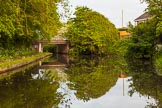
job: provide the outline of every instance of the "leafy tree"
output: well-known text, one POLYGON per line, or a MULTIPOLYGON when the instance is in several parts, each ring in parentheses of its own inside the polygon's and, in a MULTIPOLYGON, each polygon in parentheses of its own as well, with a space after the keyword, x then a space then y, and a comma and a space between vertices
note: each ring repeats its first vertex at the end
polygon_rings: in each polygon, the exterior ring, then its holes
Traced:
POLYGON ((147 22, 143 23, 142 23, 135 27, 132 31, 132 39, 130 45, 129 43, 128 51, 128 55, 132 57, 139 58, 152 58, 155 53, 156 40, 157 38, 155 30, 156 32, 156 26, 154 26, 158 23, 154 20, 156 19, 153 19, 147 22))
POLYGON ((124 38, 120 40, 113 45, 114 50, 113 51, 114 53, 122 56, 126 56, 126 54, 128 51, 129 44, 131 41, 131 39, 129 38, 124 38))
POLYGON ((18 46, 23 45, 27 46, 31 45, 32 42, 38 39, 50 39, 56 34, 58 29, 60 28, 61 24, 59 20, 59 16, 57 12, 57 2, 62 2, 65 0, 22 0, 0 0, 0 47, 8 48, 14 46, 18 46))
POLYGON ((158 16, 160 16, 162 12, 161 13, 162 7, 162 1, 160 0, 141 0, 142 2, 146 2, 148 4, 148 8, 146 9, 150 10, 148 11, 152 13, 151 14, 158 16))
POLYGON ((131 31, 134 27, 132 23, 129 21, 127 27, 128 27, 128 31, 131 32, 131 31))
POLYGON ((157 21, 156 30, 156 35, 158 36, 162 36, 162 1, 160 0, 142 0, 142 2, 146 2, 148 4, 148 8, 147 9, 150 13, 151 14, 155 17, 157 21))
POLYGON ((148 4, 148 8, 147 9, 152 16, 153 16, 152 19, 146 22, 139 25, 133 29, 132 43, 130 45, 128 50, 130 55, 136 58, 151 58, 154 54, 155 56, 155 47, 157 43, 157 39, 161 36, 162 36, 162 1, 160 0, 142 0, 142 2, 146 2, 148 4))
POLYGON ((101 54, 109 52, 111 47, 118 38, 117 37, 117 30, 113 24, 105 17, 99 13, 92 10, 86 7, 77 7, 75 13, 73 14, 77 17, 71 19, 69 22, 69 26, 67 31, 66 36, 70 39, 72 48, 75 50, 73 51, 78 51, 78 53, 87 54, 94 53, 101 54))

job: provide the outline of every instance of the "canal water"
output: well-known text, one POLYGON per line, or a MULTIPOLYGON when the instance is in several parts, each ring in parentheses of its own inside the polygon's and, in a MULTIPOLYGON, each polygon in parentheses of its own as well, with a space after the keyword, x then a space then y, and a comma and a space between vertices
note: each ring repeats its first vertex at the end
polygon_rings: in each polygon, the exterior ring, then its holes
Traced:
POLYGON ((138 61, 130 60, 115 56, 99 57, 91 57, 69 58, 63 55, 58 57, 50 57, 30 65, 14 71, 7 73, 1 74, 0 79, 0 108, 162 108, 162 77, 155 74, 157 70, 153 64, 149 62, 143 61, 138 61))

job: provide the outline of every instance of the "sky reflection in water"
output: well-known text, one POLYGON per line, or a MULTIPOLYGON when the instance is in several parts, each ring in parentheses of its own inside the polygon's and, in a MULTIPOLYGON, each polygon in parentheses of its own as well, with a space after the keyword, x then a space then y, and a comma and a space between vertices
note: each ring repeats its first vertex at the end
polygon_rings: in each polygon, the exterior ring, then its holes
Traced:
POLYGON ((88 101, 79 100, 75 95, 75 94, 77 91, 69 89, 67 84, 70 82, 60 82, 60 86, 57 92, 62 94, 64 97, 62 101, 58 106, 60 107, 58 108, 66 108, 67 106, 70 108, 109 108, 107 107, 112 108, 146 108, 144 107, 150 104, 156 105, 156 100, 153 98, 147 96, 143 96, 141 95, 137 92, 135 92, 131 98, 129 95, 129 90, 132 89, 128 87, 131 85, 129 84, 133 82, 127 80, 132 78, 130 77, 126 77, 128 78, 118 78, 118 79, 115 86, 110 89, 110 90, 106 92, 106 94, 96 99, 91 99, 88 101))

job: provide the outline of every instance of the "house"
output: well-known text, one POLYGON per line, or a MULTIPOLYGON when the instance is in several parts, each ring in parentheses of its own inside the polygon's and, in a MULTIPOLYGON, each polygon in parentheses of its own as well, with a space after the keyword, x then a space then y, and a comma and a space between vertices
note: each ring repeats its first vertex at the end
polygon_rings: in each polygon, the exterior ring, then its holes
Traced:
POLYGON ((126 38, 130 37, 131 35, 129 32, 125 31, 119 31, 118 33, 119 39, 126 38))
POLYGON ((148 20, 148 19, 152 18, 152 14, 151 16, 148 12, 145 12, 145 13, 141 15, 134 20, 135 21, 135 25, 137 25, 148 20))

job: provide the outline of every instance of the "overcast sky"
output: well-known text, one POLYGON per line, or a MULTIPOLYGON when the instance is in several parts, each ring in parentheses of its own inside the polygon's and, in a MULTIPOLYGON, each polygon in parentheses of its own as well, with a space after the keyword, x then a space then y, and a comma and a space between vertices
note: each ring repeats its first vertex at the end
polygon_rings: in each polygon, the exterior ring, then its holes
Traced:
POLYGON ((124 26, 128 26, 127 25, 130 20, 133 25, 134 23, 134 19, 141 15, 144 11, 147 6, 147 5, 143 3, 142 5, 140 2, 140 0, 69 0, 71 5, 74 7, 72 7, 73 9, 77 6, 86 6, 102 14, 106 17, 114 24, 115 24, 116 27, 122 27, 122 9, 123 11, 123 17, 124 15, 123 21, 124 26))

